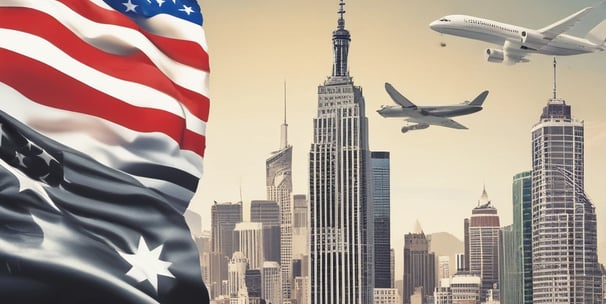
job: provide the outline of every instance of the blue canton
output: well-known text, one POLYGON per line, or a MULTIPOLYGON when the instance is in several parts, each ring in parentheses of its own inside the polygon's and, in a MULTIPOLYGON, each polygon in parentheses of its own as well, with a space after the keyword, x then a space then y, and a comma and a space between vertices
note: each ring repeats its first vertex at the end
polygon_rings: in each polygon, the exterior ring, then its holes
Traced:
POLYGON ((103 1, 116 10, 134 19, 141 18, 148 18, 160 14, 168 14, 197 24, 202 25, 203 19, 200 7, 196 0, 105 0, 103 1))

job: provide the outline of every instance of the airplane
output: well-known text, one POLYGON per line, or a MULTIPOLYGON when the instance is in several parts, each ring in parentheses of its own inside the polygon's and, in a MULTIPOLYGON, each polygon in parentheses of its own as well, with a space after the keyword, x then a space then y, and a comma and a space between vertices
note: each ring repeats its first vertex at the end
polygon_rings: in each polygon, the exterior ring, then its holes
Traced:
POLYGON ((501 45, 501 49, 487 48, 484 53, 488 62, 512 64, 529 61, 525 56, 532 53, 560 56, 574 55, 602 51, 606 48, 606 19, 596 26, 583 38, 564 34, 593 8, 587 7, 563 19, 541 29, 536 30, 471 16, 461 15, 448 15, 430 23, 430 28, 440 33, 464 37, 501 45))
POLYGON ((402 118, 411 124, 402 127, 401 132, 405 133, 409 131, 425 129, 431 125, 435 125, 445 127, 457 129, 466 129, 468 128, 449 118, 450 117, 465 115, 477 112, 482 110, 482 105, 489 92, 485 90, 475 98, 471 102, 467 101, 457 105, 443 106, 417 106, 397 91, 391 84, 386 82, 385 89, 389 95, 397 105, 395 106, 383 106, 377 110, 378 114, 386 118, 402 118))

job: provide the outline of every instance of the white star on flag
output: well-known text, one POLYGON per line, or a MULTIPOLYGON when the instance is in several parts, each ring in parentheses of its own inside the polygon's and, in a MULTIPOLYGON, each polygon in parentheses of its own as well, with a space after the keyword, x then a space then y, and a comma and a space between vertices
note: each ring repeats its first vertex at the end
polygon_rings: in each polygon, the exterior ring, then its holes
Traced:
POLYGON ((137 281, 139 283, 146 280, 150 282, 156 292, 158 291, 158 276, 160 275, 172 278, 175 278, 168 268, 169 268, 172 263, 171 262, 163 261, 159 259, 163 248, 163 244, 150 251, 143 237, 140 237, 137 251, 133 254, 118 252, 132 267, 126 274, 137 281))
POLYGON ((129 1, 125 3, 121 3, 126 6, 126 8, 125 12, 129 12, 130 11, 135 12, 135 10, 138 5, 133 4, 131 1, 132 0, 127 0, 129 1))
POLYGON ((192 8, 193 7, 189 7, 185 5, 184 4, 182 9, 179 9, 179 11, 183 11, 184 12, 188 15, 189 15, 194 12, 192 8))
POLYGON ((37 194, 41 198, 53 208, 60 212, 60 209, 55 205, 53 201, 48 194, 44 189, 43 184, 39 182, 32 179, 19 170, 6 163, 4 160, 0 159, 0 166, 7 170, 16 177, 19 185, 19 192, 22 192, 26 190, 30 190, 37 194))

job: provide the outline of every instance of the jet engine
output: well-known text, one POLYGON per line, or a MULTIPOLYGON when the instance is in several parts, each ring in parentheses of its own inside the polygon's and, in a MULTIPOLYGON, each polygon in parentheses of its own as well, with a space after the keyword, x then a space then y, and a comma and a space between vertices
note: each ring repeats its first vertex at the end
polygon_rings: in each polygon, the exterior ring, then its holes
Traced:
POLYGON ((418 124, 401 127, 403 128, 401 129, 402 133, 404 133, 408 132, 408 131, 425 129, 429 127, 429 124, 426 124, 420 123, 418 124))
POLYGON ((542 35, 539 33, 532 31, 521 31, 520 35, 521 39, 522 48, 528 49, 537 50, 544 46, 545 42, 542 35))
POLYGON ((504 59, 504 53, 502 50, 494 49, 488 48, 490 49, 486 49, 486 60, 490 62, 498 63, 502 63, 504 59))

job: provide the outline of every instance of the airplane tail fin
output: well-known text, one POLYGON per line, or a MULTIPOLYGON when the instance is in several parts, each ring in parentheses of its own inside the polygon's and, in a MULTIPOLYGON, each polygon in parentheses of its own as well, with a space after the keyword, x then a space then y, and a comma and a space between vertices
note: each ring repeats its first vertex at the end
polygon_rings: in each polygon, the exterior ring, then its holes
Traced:
POLYGON ((586 39, 595 44, 601 46, 605 44, 606 40, 606 20, 604 20, 592 29, 590 31, 586 36, 586 39))
POLYGON ((489 92, 490 91, 484 91, 481 93, 474 99, 468 104, 471 106, 482 106, 482 105, 486 98, 489 92))

